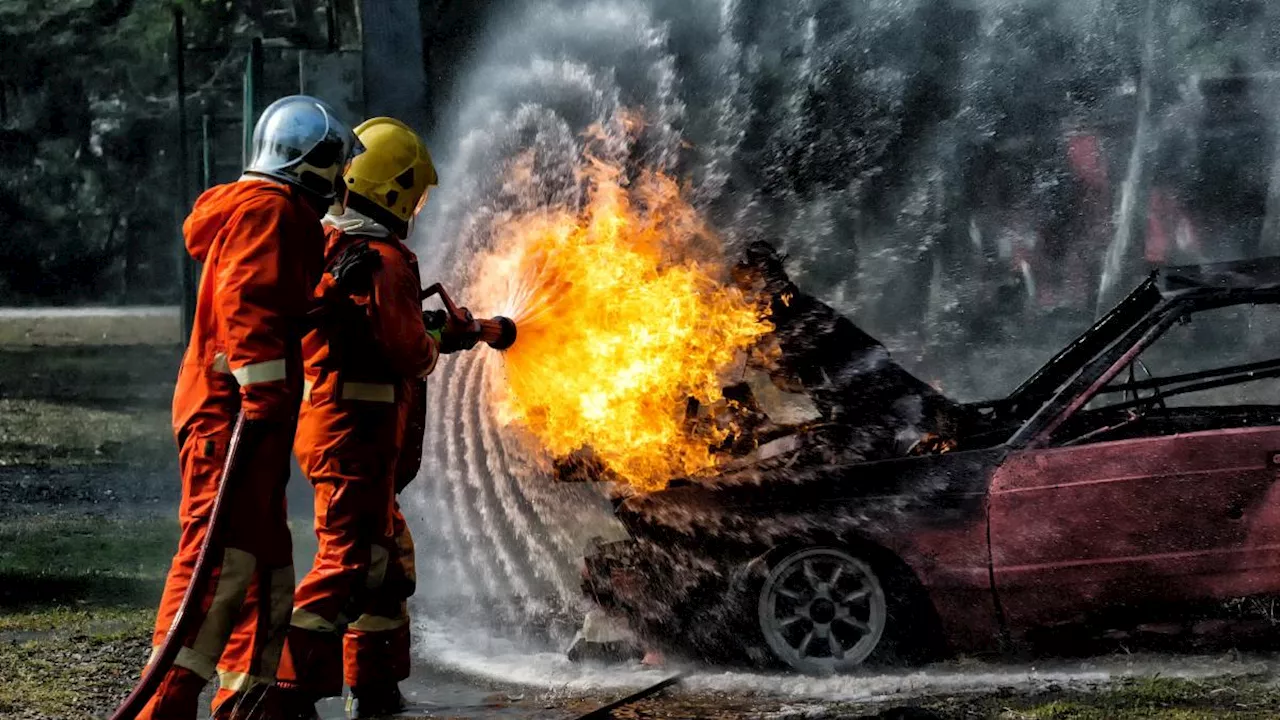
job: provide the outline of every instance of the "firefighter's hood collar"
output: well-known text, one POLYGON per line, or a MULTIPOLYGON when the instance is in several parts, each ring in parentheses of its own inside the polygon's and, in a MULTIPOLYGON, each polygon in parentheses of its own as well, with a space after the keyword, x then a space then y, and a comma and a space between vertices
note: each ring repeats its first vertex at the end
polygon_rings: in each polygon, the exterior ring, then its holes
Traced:
POLYGON ((326 227, 334 227, 347 235, 351 235, 378 238, 388 238, 392 235, 387 228, 361 213, 347 206, 341 215, 327 214, 322 221, 326 227))

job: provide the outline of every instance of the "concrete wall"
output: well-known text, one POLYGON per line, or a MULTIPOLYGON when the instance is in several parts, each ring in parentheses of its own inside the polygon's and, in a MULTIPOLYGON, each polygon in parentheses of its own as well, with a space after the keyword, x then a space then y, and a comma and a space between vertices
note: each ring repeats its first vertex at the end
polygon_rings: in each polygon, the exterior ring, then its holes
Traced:
POLYGON ((346 121, 355 125, 370 116, 366 109, 361 53, 353 51, 332 53, 313 51, 299 51, 298 56, 298 76, 299 92, 316 96, 330 103, 346 121))
POLYGON ((426 119, 426 80, 424 71, 422 25, 418 0, 361 0, 361 21, 362 29, 364 109, 367 117, 386 115, 398 118, 420 129, 426 119))

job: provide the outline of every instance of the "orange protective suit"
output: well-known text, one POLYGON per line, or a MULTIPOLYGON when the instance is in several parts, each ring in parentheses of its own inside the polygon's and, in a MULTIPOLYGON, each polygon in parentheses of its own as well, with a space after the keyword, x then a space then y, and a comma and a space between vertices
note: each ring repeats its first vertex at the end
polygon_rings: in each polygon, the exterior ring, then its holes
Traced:
POLYGON ((417 257, 384 228, 350 210, 327 230, 326 262, 332 263, 351 244, 364 240, 382 256, 367 293, 354 296, 356 310, 325 325, 304 339, 306 383, 295 449, 300 465, 315 488, 315 523, 319 547, 313 568, 298 586, 285 654, 277 674, 281 684, 316 698, 341 694, 343 681, 354 689, 397 682, 409 675, 409 630, 406 603, 415 586, 412 541, 394 494, 418 470, 422 431, 416 416, 424 402, 425 378, 435 366, 439 347, 423 325, 417 257), (406 426, 416 426, 417 439, 406 436, 406 426))
POLYGON ((272 181, 247 178, 205 191, 183 226, 190 255, 204 264, 190 342, 182 361, 173 401, 173 419, 183 483, 180 509, 181 537, 161 598, 153 641, 158 647, 174 618, 190 580, 221 478, 228 443, 238 412, 258 428, 252 442, 241 442, 249 468, 225 503, 224 556, 202 601, 204 621, 185 639, 176 661, 140 717, 188 720, 196 716, 199 691, 217 673, 226 698, 259 691, 272 681, 282 648, 293 588, 291 541, 286 521, 285 488, 290 473, 289 458, 302 388, 301 340, 312 289, 323 267, 323 235, 319 216, 299 189, 272 181), (227 645, 234 628, 249 628, 245 642, 227 645))

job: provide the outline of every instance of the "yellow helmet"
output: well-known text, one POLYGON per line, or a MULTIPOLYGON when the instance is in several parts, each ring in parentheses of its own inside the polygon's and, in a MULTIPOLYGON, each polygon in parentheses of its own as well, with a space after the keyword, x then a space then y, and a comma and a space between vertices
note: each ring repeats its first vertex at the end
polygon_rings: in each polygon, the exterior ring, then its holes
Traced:
MULTIPOLYGON (((347 203, 354 209, 369 214, 370 208, 361 199, 399 220, 402 228, 414 216, 429 188, 437 184, 437 174, 428 149, 413 130, 400 121, 385 116, 367 120, 355 128, 355 133, 366 151, 354 158, 344 175, 351 197, 347 203)), ((390 220, 380 212, 374 212, 374 219, 379 221, 390 220)))

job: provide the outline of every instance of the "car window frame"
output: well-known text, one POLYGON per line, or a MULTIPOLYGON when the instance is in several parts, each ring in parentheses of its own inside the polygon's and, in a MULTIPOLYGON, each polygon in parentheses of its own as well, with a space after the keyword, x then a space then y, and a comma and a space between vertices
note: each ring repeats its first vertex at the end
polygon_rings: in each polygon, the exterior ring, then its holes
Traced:
POLYGON ((1169 330, 1185 314, 1241 305, 1280 305, 1280 295, 1273 291, 1210 293, 1190 292, 1167 299, 1086 364, 1037 412, 1006 443, 1014 449, 1031 449, 1052 447, 1053 432, 1078 413, 1130 364, 1169 330))

